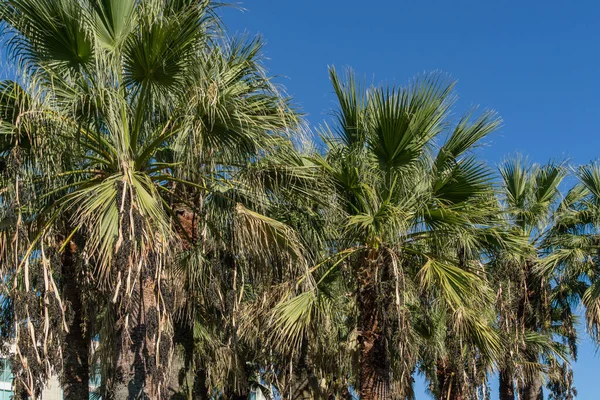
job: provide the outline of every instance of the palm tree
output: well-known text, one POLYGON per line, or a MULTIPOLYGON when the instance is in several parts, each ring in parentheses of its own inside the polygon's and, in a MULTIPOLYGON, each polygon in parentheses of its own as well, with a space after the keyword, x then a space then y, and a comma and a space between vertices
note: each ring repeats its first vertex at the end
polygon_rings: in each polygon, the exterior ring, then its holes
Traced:
POLYGON ((299 275, 305 266, 309 239, 300 235, 294 224, 306 218, 302 204, 316 199, 315 168, 304 164, 302 159, 292 147, 279 146, 277 150, 262 157, 231 176, 231 181, 214 183, 213 194, 202 198, 202 206, 194 216, 198 221, 189 236, 196 235, 197 239, 181 260, 179 273, 183 276, 186 299, 184 310, 188 318, 182 343, 185 349, 186 367, 199 372, 184 379, 189 390, 200 383, 201 391, 222 393, 227 398, 248 398, 250 384, 274 383, 277 379, 279 389, 286 373, 272 375, 272 371, 279 369, 278 354, 262 328, 264 312, 258 311, 264 298, 270 296, 273 289, 299 275))
POLYGON ((313 157, 328 181, 332 182, 332 194, 328 201, 336 206, 330 213, 337 235, 326 244, 332 255, 310 271, 308 278, 318 283, 286 299, 275 309, 279 325, 274 329, 292 345, 300 346, 299 333, 316 328, 312 319, 323 318, 328 309, 321 300, 322 279, 335 271, 346 281, 354 305, 346 322, 355 330, 358 372, 340 370, 342 376, 350 373, 362 399, 373 399, 411 396, 412 375, 418 358, 413 310, 422 296, 440 300, 453 313, 460 316, 456 324, 458 332, 477 331, 478 344, 497 349, 498 345, 491 327, 479 311, 486 306, 479 293, 475 302, 474 292, 485 293, 485 282, 469 266, 460 264, 456 251, 442 251, 461 246, 470 252, 474 243, 474 227, 487 224, 490 207, 480 208, 490 196, 490 175, 486 168, 468 153, 475 143, 497 127, 499 122, 492 113, 486 113, 473 121, 467 115, 450 131, 447 117, 453 101, 453 83, 438 75, 429 75, 418 79, 407 88, 372 88, 365 92, 352 74, 343 83, 333 68, 330 74, 339 105, 335 127, 326 129, 323 139, 327 145, 327 154, 313 157), (440 147, 435 145, 445 131, 450 134, 440 147))
POLYGON ((579 290, 573 292, 580 297, 585 309, 585 317, 588 330, 595 341, 599 342, 600 310, 600 289, 598 263, 600 238, 597 231, 600 226, 600 208, 600 165, 595 162, 590 164, 579 167, 576 171, 578 182, 571 191, 573 200, 566 209, 558 227, 562 233, 561 240, 557 246, 559 250, 555 257, 555 263, 560 266, 565 281, 579 283, 579 290))
POLYGON ((505 162, 500 169, 502 178, 501 201, 506 217, 506 231, 511 235, 522 238, 522 243, 515 242, 515 246, 505 248, 499 251, 490 264, 491 278, 497 290, 497 307, 499 319, 499 327, 507 347, 505 357, 500 363, 500 398, 504 400, 514 399, 516 390, 520 391, 522 399, 537 400, 542 398, 542 372, 549 371, 548 366, 556 368, 568 368, 568 355, 576 356, 574 321, 572 310, 574 296, 572 284, 562 276, 560 269, 556 268, 560 246, 565 240, 564 230, 560 228, 564 214, 579 198, 577 191, 571 191, 562 199, 559 187, 566 174, 566 169, 562 165, 551 163, 545 165, 529 164, 521 157, 516 157, 505 162), (555 342, 555 338, 563 338, 565 343, 555 342))
MULTIPOLYGON (((578 182, 567 193, 558 211, 555 225, 552 233, 547 241, 547 245, 553 251, 548 256, 549 261, 542 270, 545 275, 551 270, 555 275, 553 286, 555 294, 553 298, 557 306, 553 313, 559 316, 560 322, 559 327, 565 343, 571 350, 572 357, 576 360, 577 350, 575 343, 577 336, 573 327, 577 321, 570 308, 580 304, 584 306, 587 329, 594 341, 598 342, 599 307, 598 252, 599 238, 598 233, 599 221, 600 168, 597 162, 578 167, 574 172, 578 182)), ((573 373, 568 364, 551 360, 549 371, 549 379, 548 388, 552 391, 551 398, 562 399, 573 399, 577 394, 573 380, 573 373)))
POLYGON ((21 214, 13 227, 19 237, 24 228, 30 232, 26 240, 10 242, 11 267, 6 276, 15 276, 15 284, 5 290, 13 298, 31 293, 32 259, 43 266, 46 289, 44 308, 34 307, 37 297, 23 310, 14 308, 18 350, 17 388, 34 398, 45 376, 31 367, 35 359, 45 373, 65 362, 66 398, 80 398, 87 389, 87 363, 90 333, 99 335, 100 343, 95 355, 101 362, 104 388, 115 398, 136 398, 143 394, 158 399, 166 393, 169 363, 173 353, 174 313, 182 301, 172 268, 184 246, 182 236, 191 241, 179 212, 183 205, 200 217, 203 197, 223 198, 223 188, 240 187, 236 176, 265 154, 290 144, 285 132, 297 125, 298 116, 265 76, 258 57, 261 45, 257 40, 224 43, 214 36, 219 31, 211 3, 183 0, 143 2, 114 0, 73 2, 61 1, 14 0, 2 3, 2 14, 9 28, 8 44, 13 58, 24 75, 25 89, 36 100, 18 116, 22 125, 28 120, 36 128, 28 133, 35 148, 35 161, 19 169, 21 178, 36 195, 24 200, 20 186, 1 202, 21 214), (63 254, 63 268, 69 267, 76 252, 78 273, 62 273, 63 288, 45 278, 57 277, 46 248, 63 254), (64 325, 48 338, 48 326, 30 324, 34 310, 47 317, 50 308, 64 325), (85 282, 93 289, 89 306, 100 311, 97 322, 79 306, 85 282), (62 303, 69 296, 68 310, 45 303, 48 297, 62 303), (43 356, 22 353, 26 347, 44 349, 43 356), (83 337, 67 341, 59 332, 83 337), (59 346, 46 350, 52 340, 59 346), (64 281, 77 276, 77 282, 64 281))
MULTIPOLYGON (((493 372, 495 364, 498 359, 501 344, 496 330, 490 328, 496 325, 495 314, 489 305, 484 286, 481 291, 485 302, 478 304, 468 304, 469 312, 477 311, 482 318, 477 322, 479 326, 463 325, 455 323, 461 318, 461 310, 456 310, 438 299, 439 294, 423 297, 418 310, 414 312, 417 316, 415 325, 419 334, 419 369, 429 382, 430 391, 437 399, 454 399, 485 398, 488 390, 488 377, 493 372), (486 337, 479 337, 483 331, 486 337)), ((497 246, 505 246, 506 241, 496 229, 496 215, 489 215, 487 228, 482 226, 474 227, 478 232, 472 232, 469 251, 459 247, 456 256, 461 266, 481 277, 485 277, 486 265, 481 261, 489 259, 490 247, 497 246)), ((492 205, 484 203, 479 207, 487 206, 493 209, 492 205)), ((451 248, 446 247, 445 251, 450 252, 451 248)))
POLYGON ((471 212, 472 225, 465 225, 456 233, 440 231, 428 245, 428 250, 440 258, 452 258, 459 268, 477 275, 483 285, 479 288, 480 296, 477 302, 466 301, 463 307, 457 307, 451 302, 439 300, 444 296, 439 290, 421 294, 415 320, 419 341, 419 368, 428 381, 431 393, 438 399, 460 399, 485 397, 488 378, 499 355, 500 341, 495 327, 495 315, 490 306, 491 300, 486 273, 486 264, 495 248, 505 248, 511 241, 498 227, 501 221, 498 217, 499 208, 495 196, 492 173, 485 164, 478 162, 472 154, 463 154, 469 144, 474 144, 498 126, 499 121, 492 119, 493 114, 489 113, 469 125, 470 115, 462 119, 438 153, 431 174, 435 197, 444 199, 456 205, 461 204, 461 212, 471 212), (460 324, 464 311, 476 313, 480 318, 460 324))

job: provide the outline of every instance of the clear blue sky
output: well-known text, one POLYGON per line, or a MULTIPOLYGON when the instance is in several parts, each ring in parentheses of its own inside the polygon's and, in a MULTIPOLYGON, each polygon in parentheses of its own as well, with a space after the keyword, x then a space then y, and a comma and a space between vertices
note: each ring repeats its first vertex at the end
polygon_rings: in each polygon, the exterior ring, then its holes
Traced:
MULTIPOLYGON (((271 73, 282 76, 278 80, 307 114, 311 126, 317 126, 334 106, 332 91, 327 76, 327 65, 350 66, 370 81, 402 84, 418 73, 435 70, 447 72, 458 80, 458 91, 461 98, 456 111, 461 112, 473 104, 497 110, 504 120, 504 127, 487 141, 481 155, 494 165, 510 153, 521 152, 537 163, 553 159, 568 159, 574 164, 585 163, 600 157, 600 128, 597 123, 600 112, 600 3, 591 0, 563 1, 418 0, 408 1, 381 0, 369 2, 353 0, 248 0, 241 5, 248 11, 227 10, 222 13, 224 21, 232 32, 260 33, 266 40, 267 65, 271 73)), ((600 362, 593 345, 583 333, 579 361, 574 365, 580 400, 600 399, 598 385, 600 362)), ((418 400, 429 399, 419 382, 418 400)))

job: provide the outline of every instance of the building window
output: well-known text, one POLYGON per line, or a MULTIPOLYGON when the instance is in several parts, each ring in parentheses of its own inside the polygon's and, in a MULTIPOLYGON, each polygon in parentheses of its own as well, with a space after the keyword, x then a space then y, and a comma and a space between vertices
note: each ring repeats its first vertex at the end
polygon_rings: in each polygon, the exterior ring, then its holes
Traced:
POLYGON ((10 363, 9 359, 4 358, 0 358, 0 382, 8 383, 12 384, 13 378, 12 372, 10 367, 10 363))
POLYGON ((13 376, 11 371, 9 359, 4 358, 0 358, 0 400, 11 400, 13 396, 12 387, 13 376))

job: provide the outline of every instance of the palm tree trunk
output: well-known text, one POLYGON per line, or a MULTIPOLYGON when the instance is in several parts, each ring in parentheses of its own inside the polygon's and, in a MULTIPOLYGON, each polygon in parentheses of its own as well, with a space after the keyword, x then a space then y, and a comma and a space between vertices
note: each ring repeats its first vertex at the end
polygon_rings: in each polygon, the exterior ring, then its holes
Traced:
POLYGON ((538 371, 534 372, 535 375, 525 382, 522 392, 521 400, 543 400, 542 379, 541 375, 538 371))
POLYGON ((390 386, 390 363, 388 355, 381 317, 380 305, 378 303, 378 294, 376 278, 377 268, 374 254, 370 254, 365 267, 361 270, 359 279, 360 285, 358 297, 359 319, 360 334, 359 339, 360 350, 359 369, 359 391, 361 400, 386 400, 391 399, 390 386))
POLYGON ((461 387, 455 378, 456 375, 447 359, 439 359, 437 362, 436 372, 438 383, 439 400, 463 400, 464 398, 461 387))
MULTIPOLYGON (((206 400, 210 400, 209 390, 207 386, 207 371, 200 366, 196 366, 195 359, 195 345, 193 331, 193 324, 188 324, 187 321, 176 321, 174 327, 174 343, 181 346, 181 351, 176 352, 171 369, 172 376, 170 380, 169 393, 180 394, 182 399, 206 400)), ((172 396, 173 400, 176 397, 172 396)))
POLYGON ((503 369, 504 370, 500 370, 499 377, 499 400, 515 400, 515 394, 514 387, 511 375, 509 372, 503 369))
MULTIPOLYGON (((526 268, 528 287, 525 293, 526 297, 523 302, 521 315, 518 316, 523 319, 526 328, 532 331, 538 331, 542 330, 538 326, 537 318, 533 318, 526 311, 525 303, 530 304, 537 304, 542 301, 539 297, 542 292, 541 288, 536 291, 536 285, 532 283, 537 281, 532 274, 533 266, 531 262, 527 262, 526 268)), ((525 380, 524 386, 521 391, 522 395, 520 400, 543 400, 542 382, 541 371, 533 371, 533 376, 525 380)), ((539 362, 538 354, 527 356, 527 361, 534 365, 539 362)))
POLYGON ((65 249, 62 255, 62 273, 63 277, 62 294, 71 315, 73 316, 69 326, 69 331, 65 336, 63 377, 64 381, 63 387, 65 400, 80 400, 89 398, 89 365, 88 361, 90 341, 89 331, 84 328, 82 293, 80 283, 77 278, 77 266, 75 260, 76 245, 71 242, 65 249))
POLYGON ((124 322, 122 317, 118 335, 115 360, 117 373, 117 378, 114 389, 115 399, 131 400, 144 399, 161 399, 160 380, 161 373, 156 364, 156 336, 158 332, 158 320, 157 305, 155 293, 155 282, 153 277, 147 277, 142 280, 141 285, 136 285, 137 290, 132 294, 132 299, 139 299, 136 308, 129 313, 128 327, 123 326, 124 322))
POLYGON ((208 389, 206 379, 207 379, 206 370, 202 368, 198 368, 195 375, 193 394, 196 396, 195 399, 202 400, 208 400, 211 398, 208 389))
POLYGON ((309 399, 316 400, 326 398, 326 396, 321 389, 318 381, 312 370, 309 360, 308 353, 308 340, 303 337, 298 364, 295 369, 295 375, 292 386, 291 392, 292 396, 291 398, 299 400, 309 399))

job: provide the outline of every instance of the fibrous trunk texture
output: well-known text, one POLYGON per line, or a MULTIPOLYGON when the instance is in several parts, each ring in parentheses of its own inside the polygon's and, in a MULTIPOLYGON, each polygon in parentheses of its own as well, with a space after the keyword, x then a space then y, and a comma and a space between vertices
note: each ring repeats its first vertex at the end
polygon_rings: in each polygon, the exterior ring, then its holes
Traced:
POLYGON ((439 398, 442 400, 463 400, 464 398, 461 385, 456 378, 456 373, 447 359, 440 359, 437 361, 436 372, 438 383, 439 398))
POLYGON ((511 374, 505 370, 501 370, 499 374, 499 396, 500 400, 515 400, 515 393, 514 386, 511 374))
POLYGON ((131 297, 136 305, 134 309, 129 312, 127 317, 121 319, 117 335, 117 344, 115 358, 116 362, 117 374, 114 391, 115 399, 131 400, 144 399, 161 399, 161 372, 156 362, 157 357, 156 346, 159 321, 155 291, 155 280, 151 277, 147 277, 141 281, 141 285, 136 285, 136 289, 131 297))
POLYGON ((386 346, 386 340, 383 327, 384 322, 381 317, 381 306, 378 302, 377 264, 375 256, 371 254, 366 260, 366 264, 360 272, 359 281, 360 285, 358 297, 360 335, 359 340, 360 347, 359 384, 360 400, 386 400, 391 399, 390 386, 390 363, 386 346))
POLYGON ((291 398, 299 400, 317 400, 326 398, 319 385, 318 379, 314 374, 310 365, 308 354, 308 339, 303 338, 298 364, 295 369, 295 376, 292 387, 292 396, 291 398))
MULTIPOLYGON (((523 385, 521 400, 543 400, 543 393, 542 386, 543 386, 541 374, 537 371, 534 371, 534 375, 526 381, 524 387, 523 385)), ((530 362, 534 362, 537 360, 530 360, 530 362)))
POLYGON ((68 312, 71 316, 68 332, 65 337, 63 376, 64 400, 80 400, 89 398, 89 352, 90 340, 89 331, 85 329, 83 315, 82 288, 77 277, 76 246, 71 242, 65 249, 62 255, 62 271, 63 279, 62 292, 68 312))
POLYGON ((175 325, 175 334, 174 341, 179 347, 179 351, 175 352, 173 360, 171 363, 171 378, 169 381, 169 393, 178 393, 180 397, 171 396, 171 400, 180 399, 210 400, 209 390, 207 386, 207 371, 195 364, 196 353, 193 330, 193 325, 184 320, 178 320, 175 325))

